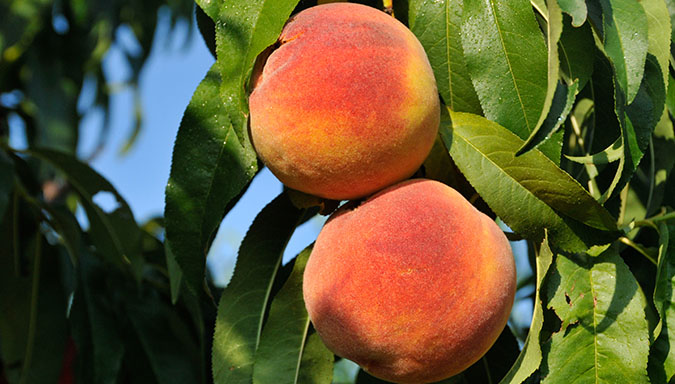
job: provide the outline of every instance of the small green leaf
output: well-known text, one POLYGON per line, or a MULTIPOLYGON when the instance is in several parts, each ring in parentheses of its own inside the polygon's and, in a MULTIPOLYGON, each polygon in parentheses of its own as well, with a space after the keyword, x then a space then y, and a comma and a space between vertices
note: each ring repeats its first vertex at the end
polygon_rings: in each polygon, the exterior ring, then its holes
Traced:
POLYGON ((644 9, 637 0, 601 0, 602 12, 603 43, 606 54, 612 63, 618 84, 625 95, 628 103, 632 102, 639 90, 643 75, 644 66, 648 48, 648 21, 644 9))
POLYGON ((675 374, 675 304, 672 299, 675 285, 675 226, 662 223, 659 227, 660 240, 659 249, 658 266, 653 300, 660 317, 660 322, 656 329, 661 331, 655 334, 656 339, 651 347, 650 356, 650 376, 653 382, 668 382, 675 374))
POLYGON ((554 273, 548 281, 549 308, 553 309, 562 322, 561 330, 553 334, 549 343, 544 346, 544 363, 542 367, 543 384, 576 382, 609 383, 648 383, 646 367, 649 344, 649 328, 645 315, 646 299, 634 276, 614 249, 610 248, 598 257, 589 257, 582 254, 572 257, 557 255, 554 273))
POLYGON ((410 29, 418 38, 425 49, 435 75, 439 92, 446 105, 453 111, 466 112, 477 114, 482 114, 481 106, 470 79, 466 66, 461 40, 462 0, 445 0, 441 1, 423 0, 411 0, 410 5, 410 29))
POLYGON ((536 274, 537 280, 533 311, 533 315, 530 328, 522 350, 515 363, 508 373, 500 382, 500 384, 512 384, 521 383, 535 372, 539 368, 542 358, 541 341, 540 334, 543 326, 544 318, 544 305, 542 301, 542 289, 544 289, 543 281, 552 262, 553 255, 548 244, 548 239, 545 237, 540 249, 540 253, 536 256, 536 274))
MULTIPOLYGON (((216 36, 217 66, 221 74, 220 96, 240 142, 245 143, 249 140, 246 131, 246 121, 248 114, 248 109, 246 88, 248 79, 257 56, 265 49, 274 44, 289 16, 299 0, 262 0, 253 2, 249 0, 233 0, 229 1, 216 2, 220 7, 216 21, 216 36)), ((212 16, 211 11, 206 12, 212 16)))
POLYGON ((219 303, 215 334, 213 342, 212 364, 214 384, 224 384, 251 383, 253 371, 254 356, 260 342, 263 321, 272 286, 279 268, 284 249, 304 211, 295 208, 285 193, 275 199, 258 214, 240 247, 234 274, 229 284, 222 294, 219 303))
POLYGON ((175 258, 182 271, 187 286, 196 292, 202 290, 205 274, 205 260, 214 234, 227 210, 228 204, 236 198, 251 180, 257 171, 256 155, 252 148, 241 144, 231 125, 226 112, 218 96, 220 77, 216 71, 214 65, 196 90, 184 114, 174 147, 170 176, 166 189, 166 200, 165 213, 167 241, 175 258))
POLYGON ((586 4, 584 0, 558 0, 559 7, 563 10, 562 11, 568 14, 573 18, 572 25, 575 27, 580 27, 585 22, 587 15, 587 9, 586 4))
POLYGON ((47 162, 64 173, 70 184, 78 194, 89 219, 91 237, 97 249, 108 261, 121 266, 129 264, 135 276, 139 279, 142 272, 143 260, 140 251, 141 232, 127 203, 111 184, 91 167, 75 158, 73 155, 49 149, 33 149, 27 153, 47 162), (109 193, 113 195, 118 206, 111 212, 106 212, 93 201, 94 197, 100 193, 109 193))
POLYGON ((462 43, 469 73, 487 119, 497 122, 525 140, 534 129, 541 114, 547 90, 547 59, 546 46, 529 1, 525 0, 516 0, 507 2, 495 1, 465 0, 462 18, 462 43))
POLYGON ((272 302, 267 320, 263 329, 258 348, 255 354, 255 360, 253 372, 253 384, 298 383, 305 343, 310 322, 309 316, 304 305, 302 286, 302 281, 304 269, 312 249, 308 247, 297 256, 292 272, 288 279, 272 302))
POLYGON ((556 246, 570 250, 587 248, 587 242, 599 241, 604 236, 588 237, 590 228, 583 230, 569 219, 561 217, 556 211, 595 228, 612 231, 616 229, 615 219, 572 178, 536 149, 518 157, 514 154, 524 141, 499 125, 475 115, 451 112, 451 122, 443 113, 440 130, 442 138, 457 166, 497 215, 516 231, 532 239, 542 240, 544 228, 549 228, 552 241, 556 246))
POLYGON ((573 162, 581 164, 592 164, 596 165, 607 164, 620 160, 624 153, 622 144, 620 139, 616 139, 618 140, 604 150, 597 153, 591 155, 581 156, 564 156, 568 159, 573 162))

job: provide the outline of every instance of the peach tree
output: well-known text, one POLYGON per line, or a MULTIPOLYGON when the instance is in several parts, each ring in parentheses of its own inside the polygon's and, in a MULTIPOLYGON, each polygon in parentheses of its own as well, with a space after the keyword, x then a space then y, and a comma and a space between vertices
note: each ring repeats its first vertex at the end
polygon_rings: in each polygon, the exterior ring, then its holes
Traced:
MULTIPOLYGON (((403 22, 421 41, 433 69, 442 106, 439 140, 416 176, 439 180, 459 190, 480 209, 504 222, 511 240, 527 240, 528 258, 535 275, 519 282, 519 299, 532 302, 532 323, 524 329, 505 329, 490 351, 476 364, 447 382, 563 382, 668 382, 675 373, 668 329, 672 312, 673 256, 673 176, 674 151, 671 54, 673 2, 660 0, 543 1, 431 1, 366 2, 403 22)), ((196 292, 205 292, 205 257, 220 221, 236 203, 261 167, 248 134, 250 79, 257 56, 275 44, 288 17, 314 3, 309 1, 196 1, 206 15, 199 27, 217 59, 188 106, 175 144, 171 176, 166 191, 166 239, 176 263, 171 284, 196 292)), ((316 335, 302 303, 301 276, 312 249, 308 248, 289 264, 280 263, 284 248, 297 225, 320 211, 330 211, 337 203, 286 191, 260 212, 240 246, 233 278, 223 292, 210 292, 218 302, 211 360, 215 383, 309 382, 330 384, 336 359, 316 335)), ((356 382, 378 382, 361 371, 356 382)))

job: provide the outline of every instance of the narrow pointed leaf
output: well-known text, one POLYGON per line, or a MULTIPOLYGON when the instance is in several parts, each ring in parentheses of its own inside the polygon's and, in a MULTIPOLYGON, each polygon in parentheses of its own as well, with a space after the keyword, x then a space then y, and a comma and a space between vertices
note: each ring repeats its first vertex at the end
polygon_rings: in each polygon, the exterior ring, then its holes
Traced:
POLYGON ((628 103, 632 102, 640 88, 648 46, 648 21, 643 6, 636 0, 600 0, 602 8, 603 38, 604 49, 612 64, 618 84, 625 94, 628 103))
POLYGON ((656 339, 651 348, 650 357, 650 376, 653 382, 668 382, 675 374, 675 304, 672 299, 675 285, 675 226, 662 224, 659 227, 660 238, 658 264, 656 283, 653 300, 660 317, 660 322, 657 328, 661 331, 655 335, 656 339))
POLYGON ((274 44, 290 14, 299 0, 263 0, 259 1, 241 0, 217 2, 220 6, 216 23, 216 34, 217 64, 222 80, 220 88, 221 99, 225 106, 226 111, 241 142, 245 142, 249 139, 245 128, 248 109, 246 89, 248 79, 257 56, 266 48, 274 44))
POLYGON ((548 244, 548 240, 546 236, 540 248, 540 252, 536 259, 536 276, 537 282, 534 302, 533 315, 527 338, 518 358, 513 366, 507 374, 500 382, 500 384, 512 384, 521 383, 535 372, 539 367, 542 359, 542 355, 540 333, 542 329, 544 320, 544 305, 542 301, 542 292, 544 279, 552 262, 553 255, 548 244))
POLYGON ((451 113, 451 122, 444 118, 441 124, 441 135, 454 161, 469 181, 495 212, 514 230, 534 239, 543 240, 543 228, 548 227, 557 245, 568 249, 583 245, 578 236, 583 236, 571 221, 560 216, 558 212, 595 228, 610 230, 616 230, 615 219, 570 176, 540 152, 535 150, 518 157, 514 154, 524 141, 502 127, 479 116, 462 113, 451 113))
POLYGON ((267 384, 298 383, 302 358, 310 321, 309 316, 304 305, 302 286, 303 272, 312 248, 308 247, 297 256, 291 275, 272 302, 268 318, 262 332, 259 346, 255 354, 253 377, 253 384, 267 384))
POLYGON ((646 298, 631 272, 616 251, 610 248, 598 257, 576 256, 571 259, 563 255, 557 255, 555 271, 550 280, 548 295, 551 299, 548 304, 562 321, 561 330, 553 334, 550 344, 546 348, 545 364, 542 368, 543 383, 640 383, 647 383, 647 357, 649 346, 649 328, 645 315, 646 298))
POLYGON ((545 42, 537 24, 529 0, 518 0, 506 2, 490 0, 465 0, 462 18, 462 41, 468 70, 487 119, 497 122, 525 140, 534 129, 541 114, 547 90, 547 56, 545 42))
POLYGON ((183 116, 174 147, 170 176, 166 189, 166 199, 165 212, 167 242, 176 261, 182 270, 185 283, 193 290, 198 291, 202 289, 205 271, 205 261, 213 235, 217 229, 229 203, 241 192, 254 176, 257 169, 256 154, 250 146, 242 146, 230 123, 226 112, 218 96, 220 77, 214 65, 202 81, 195 92, 183 116))
POLYGON ((410 29, 417 37, 425 49, 435 75, 439 92, 446 105, 453 111, 466 112, 477 114, 482 114, 481 106, 467 71, 461 41, 462 0, 445 0, 441 1, 423 0, 412 0, 410 4, 410 29))
POLYGON ((48 162, 63 173, 80 197, 91 227, 89 231, 98 251, 110 262, 119 265, 130 265, 137 278, 142 274, 143 259, 140 250, 141 232, 134 218, 132 211, 124 199, 108 181, 86 164, 78 160, 72 155, 54 150, 46 149, 34 149, 29 151, 29 154, 48 162), (93 199, 99 193, 111 193, 116 201, 117 207, 111 212, 104 211, 93 199))
MULTIPOLYGON (((540 133, 543 125, 552 111, 551 110, 556 93, 568 93, 563 91, 558 92, 559 69, 560 65, 558 55, 558 42, 562 32, 563 27, 562 18, 562 13, 558 5, 557 0, 547 0, 547 12, 548 16, 547 31, 548 65, 547 87, 543 105, 539 118, 536 124, 529 134, 528 138, 518 152, 519 155, 526 152, 528 148, 532 148, 542 141, 536 142, 536 138, 544 138, 548 135, 540 133)), ((559 115, 552 118, 558 120, 559 115)), ((548 129, 544 126, 544 130, 548 129)))
POLYGON ((214 384, 223 384, 252 383, 254 356, 259 344, 263 321, 273 282, 278 271, 285 246, 304 212, 294 207, 285 193, 276 198, 258 214, 240 247, 234 274, 229 284, 222 294, 219 302, 215 333, 213 342, 212 361, 214 384))
POLYGON ((564 156, 568 159, 573 162, 581 164, 591 164, 598 165, 611 163, 621 159, 620 158, 624 155, 622 144, 620 139, 617 139, 614 143, 604 150, 597 153, 591 155, 581 156, 564 156))

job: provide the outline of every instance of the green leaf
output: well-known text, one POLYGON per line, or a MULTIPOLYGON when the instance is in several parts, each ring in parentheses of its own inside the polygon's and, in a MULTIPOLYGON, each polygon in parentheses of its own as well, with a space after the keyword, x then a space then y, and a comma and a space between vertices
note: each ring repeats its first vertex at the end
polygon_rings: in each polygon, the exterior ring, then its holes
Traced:
POLYGON ((548 283, 549 308, 553 309, 562 322, 561 330, 553 334, 550 342, 544 348, 544 363, 542 367, 543 383, 571 383, 575 382, 612 383, 648 383, 646 370, 649 345, 649 328, 645 315, 646 299, 633 275, 614 249, 610 248, 598 257, 589 257, 582 254, 572 257, 557 255, 555 269, 548 283))
POLYGON ((440 128, 441 136, 457 166, 492 209, 511 228, 529 238, 539 240, 543 239, 544 228, 549 228, 551 241, 557 246, 569 250, 582 250, 595 241, 600 241, 603 236, 589 237, 591 228, 581 226, 569 219, 578 220, 592 227, 611 231, 616 229, 615 219, 572 178, 536 149, 518 157, 514 154, 524 141, 499 125, 475 115, 451 112, 451 121, 443 114, 440 128), (561 217, 556 211, 563 213, 570 218, 561 217))
POLYGON ((532 320, 529 331, 522 350, 515 363, 508 373, 500 382, 500 384, 512 384, 521 383, 535 372, 539 368, 542 358, 541 341, 541 332, 544 320, 544 307, 542 299, 542 289, 545 289, 543 282, 546 275, 552 262, 553 255, 548 244, 548 239, 545 237, 540 249, 540 253, 536 256, 536 275, 537 279, 532 320))
POLYGON ((655 161, 654 180, 654 188, 651 203, 646 214, 650 215, 656 212, 663 203, 666 191, 667 180, 672 177, 672 171, 675 165, 675 156, 671 155, 675 152, 675 133, 673 129, 673 124, 668 116, 668 112, 664 110, 664 114, 662 119, 655 129, 653 137, 654 157, 655 161))
POLYGON ((564 156, 568 159, 573 162, 581 164, 591 164, 598 165, 611 163, 621 159, 624 153, 623 147, 620 139, 617 139, 616 141, 604 150, 597 153, 591 155, 581 156, 564 156))
POLYGON ((111 274, 102 262, 83 252, 78 268, 78 283, 74 294, 71 312, 71 330, 77 349, 81 367, 78 376, 81 382, 86 382, 96 384, 114 384, 118 382, 118 376, 121 368, 124 349, 120 332, 120 324, 108 289, 111 274))
POLYGON ((410 5, 410 29, 417 37, 425 49, 435 75, 439 92, 446 105, 454 111, 482 114, 481 106, 467 71, 461 41, 462 0, 445 0, 441 1, 423 0, 411 0, 410 5))
POLYGON ((300 365, 300 370, 297 382, 300 384, 328 384, 332 383, 333 373, 334 355, 323 343, 317 333, 310 328, 311 333, 307 337, 300 365))
POLYGON ((125 314, 128 318, 133 332, 131 337, 135 338, 140 342, 143 352, 147 357, 150 369, 155 379, 158 384, 174 384, 197 383, 202 382, 199 378, 199 348, 192 335, 190 327, 181 319, 176 310, 161 299, 155 290, 146 290, 140 293, 133 290, 127 290, 124 301, 125 314))
POLYGON ((560 160, 560 146, 555 153, 545 148, 542 144, 548 141, 566 120, 574 104, 578 90, 578 81, 576 80, 571 86, 567 86, 564 82, 558 82, 550 110, 543 123, 528 139, 518 151, 516 154, 518 156, 532 149, 539 147, 541 151, 555 163, 559 166, 560 160))
POLYGON ((262 0, 253 2, 248 0, 234 0, 221 2, 216 23, 216 31, 217 65, 221 75, 220 96, 239 139, 243 143, 249 140, 246 131, 246 119, 248 115, 248 109, 246 89, 251 70, 258 55, 265 49, 275 43, 286 21, 299 0, 262 0))
POLYGON ((654 56, 659 64, 663 78, 664 88, 668 83, 668 78, 670 51, 670 43, 671 23, 666 2, 662 0, 643 0, 639 2, 643 7, 647 16, 648 30, 648 53, 654 56))
POLYGON ((584 0, 558 0, 559 7, 563 10, 562 11, 568 14, 573 18, 572 25, 575 27, 580 27, 585 22, 587 15, 587 9, 586 4, 584 0))
POLYGON ((632 102, 640 88, 648 46, 648 21, 644 9, 637 0, 601 0, 602 14, 603 41, 605 53, 612 63, 618 84, 625 95, 628 103, 632 102))
POLYGON ((62 288, 59 273, 59 259, 52 249, 45 246, 42 236, 38 233, 27 250, 31 257, 29 268, 32 273, 24 276, 15 274, 12 257, 8 249, 0 250, 0 317, 0 338, 2 342, 0 352, 9 382, 18 382, 29 384, 56 382, 60 374, 66 343, 67 326, 65 297, 62 288))
POLYGON ((168 243, 169 242, 164 242, 165 250, 165 254, 168 276, 169 274, 169 279, 171 295, 171 300, 174 305, 177 301, 179 296, 182 283, 183 276, 182 272, 168 243))
POLYGON ((108 261, 120 266, 129 265, 137 278, 142 274, 143 261, 140 251, 141 232, 128 205, 124 199, 108 181, 86 164, 80 161, 70 154, 48 149, 34 149, 27 152, 31 155, 47 162, 64 173, 70 184, 78 194, 89 219, 91 237, 97 249, 108 261), (92 200, 98 193, 111 193, 116 200, 117 206, 112 212, 106 212, 92 200))
POLYGON ((284 249, 302 215, 303 211, 294 207, 287 195, 283 193, 274 200, 259 213, 241 244, 233 277, 221 296, 219 303, 215 334, 213 342, 212 364, 214 384, 223 384, 250 383, 252 379, 254 356, 260 342, 263 319, 274 280, 280 265, 284 249))
POLYGON ((462 18, 462 42, 468 70, 487 119, 497 122, 525 140, 534 129, 541 114, 547 90, 547 59, 546 46, 536 21, 529 0, 516 0, 507 2, 495 1, 465 0, 462 18))
POLYGON ((11 193, 14 187, 14 165, 10 157, 5 154, 5 152, 0 150, 0 221, 4 216, 5 212, 9 204, 11 193))
POLYGON ((205 261, 211 242, 229 203, 235 199, 251 180, 257 171, 256 154, 250 146, 242 146, 229 121, 227 113, 218 96, 220 78, 214 65, 196 90, 183 116, 174 147, 170 175, 166 190, 165 220, 167 241, 178 264, 181 267, 186 284, 197 293, 203 288, 205 271, 205 261))
POLYGON ((660 317, 660 322, 656 329, 661 331, 655 333, 656 340, 651 347, 650 356, 650 376, 653 383, 668 382, 675 374, 675 302, 673 302, 673 289, 675 285, 675 226, 662 223, 659 227, 660 238, 658 264, 653 300, 660 317))
POLYGON ((567 80, 565 81, 569 84, 577 78, 579 82, 579 91, 585 87, 593 72, 594 60, 596 48, 594 43, 592 30, 589 23, 577 28, 572 25, 569 17, 564 14, 563 21, 563 30, 559 42, 559 53, 561 76, 567 80))
MULTIPOLYGON (((535 140, 542 137, 542 126, 550 114, 554 98, 557 92, 559 76, 559 69, 560 65, 558 55, 558 43, 563 28, 562 13, 558 5, 557 0, 547 0, 547 29, 548 65, 547 88, 541 113, 535 126, 530 133, 526 141, 518 152, 518 155, 526 152, 528 147, 533 148, 536 144, 535 140)), ((560 115, 552 117, 556 122, 560 115)), ((559 122, 558 127, 562 122, 563 120, 559 122)), ((543 139, 547 136, 543 134, 543 139)))
POLYGON ((267 320, 263 329, 258 348, 255 354, 255 360, 253 372, 253 384, 278 383, 298 383, 305 343, 310 323, 309 316, 304 305, 302 286, 303 272, 312 248, 308 247, 297 256, 292 272, 288 279, 272 302, 267 320))

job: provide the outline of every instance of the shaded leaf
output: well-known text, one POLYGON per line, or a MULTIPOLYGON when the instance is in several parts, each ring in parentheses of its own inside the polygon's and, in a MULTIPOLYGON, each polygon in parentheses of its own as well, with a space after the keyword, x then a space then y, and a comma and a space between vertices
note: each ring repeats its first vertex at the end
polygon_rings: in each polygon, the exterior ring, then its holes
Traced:
POLYGON ((14 186, 14 166, 10 157, 6 155, 4 151, 0 150, 0 221, 4 216, 5 212, 9 204, 10 196, 14 186))
POLYGON ((180 292, 182 284, 183 275, 181 270, 169 245, 168 242, 164 242, 165 250, 165 255, 168 275, 169 279, 171 295, 171 300, 174 305, 177 302, 180 292))
POLYGON ((514 383, 521 383, 535 372, 539 368, 542 358, 541 344, 543 340, 540 339, 544 320, 542 290, 545 289, 543 282, 545 277, 552 262, 553 255, 548 244, 548 240, 546 237, 541 245, 540 252, 536 258, 536 276, 537 280, 532 320, 526 340, 522 350, 515 363, 504 378, 500 382, 500 384, 514 383))
POLYGON ((462 0, 445 0, 441 1, 425 0, 412 0, 410 4, 410 17, 409 22, 411 31, 415 34, 425 49, 435 75, 439 92, 446 105, 453 111, 468 112, 476 114, 482 114, 481 106, 467 71, 461 40, 462 0))
POLYGON ((78 275, 77 289, 74 294, 71 312, 71 332, 77 348, 79 362, 77 375, 81 381, 96 384, 113 384, 117 383, 124 353, 124 349, 118 320, 113 303, 107 291, 110 277, 109 270, 105 268, 101 262, 87 254, 87 256, 81 258, 77 269, 78 275))
POLYGON ((91 237, 98 250, 108 261, 121 266, 129 265, 137 278, 140 278, 143 261, 140 251, 141 232, 127 203, 108 181, 86 164, 78 160, 72 155, 48 149, 33 149, 27 153, 47 162, 64 173, 70 184, 77 191, 89 220, 91 237), (109 213, 105 211, 92 200, 99 193, 110 193, 115 198, 117 207, 109 213))
POLYGON ((302 286, 303 272, 312 248, 308 247, 297 256, 293 269, 288 279, 272 302, 267 320, 263 329, 258 348, 255 354, 255 360, 253 372, 253 384, 278 383, 298 383, 305 343, 310 323, 309 316, 304 305, 302 286))
POLYGON ((248 79, 257 56, 265 49, 274 44, 290 14, 299 0, 264 0, 253 2, 246 0, 234 0, 220 3, 220 7, 216 21, 216 34, 217 66, 221 75, 220 95, 231 122, 241 142, 246 144, 249 140, 246 130, 246 119, 248 115, 248 109, 246 89, 248 79))
POLYGON ((462 18, 462 41, 468 70, 487 119, 497 122, 525 140, 534 129, 541 114, 547 90, 547 62, 546 45, 536 22, 529 0, 517 0, 508 2, 472 0, 465 0, 462 18))
POLYGON ((166 189, 165 221, 166 227, 166 238, 177 263, 181 267, 186 284, 193 290, 197 292, 202 289, 205 275, 205 260, 213 237, 230 202, 236 198, 254 176, 257 169, 256 155, 250 146, 242 146, 233 129, 218 95, 220 79, 214 65, 196 90, 183 116, 174 147, 170 176, 166 189))
POLYGON ((596 50, 590 25, 589 23, 577 28, 572 26, 570 18, 563 14, 563 30, 559 42, 559 51, 560 69, 562 77, 566 78, 566 82, 570 84, 576 79, 578 79, 579 85, 579 90, 583 89, 593 73, 595 50, 596 50))
POLYGON ((310 327, 310 332, 305 343, 304 349, 300 365, 300 370, 297 382, 300 384, 328 384, 332 383, 333 373, 334 355, 323 343, 317 333, 310 327))
POLYGON ((673 299, 673 289, 675 285, 675 226, 662 224, 659 227, 660 241, 659 248, 658 267, 656 277, 656 286, 654 292, 653 300, 660 317, 660 321, 655 334, 656 339, 651 347, 649 364, 650 372, 650 377, 654 383, 663 382, 668 382, 675 374, 675 303, 673 299))
POLYGON ((271 288, 280 265, 284 249, 304 211, 295 208, 286 194, 281 194, 261 211, 254 221, 240 247, 234 274, 228 286, 223 292, 219 301, 212 355, 213 376, 215 384, 228 383, 250 383, 252 379, 254 355, 259 344, 264 314, 270 295, 271 288))
POLYGON ((553 309, 562 322, 561 330, 553 334, 551 341, 544 348, 545 362, 542 368, 543 383, 569 383, 576 382, 617 383, 622 382, 647 383, 647 355, 649 347, 649 329, 645 314, 646 299, 633 275, 614 249, 610 248, 598 257, 589 257, 582 254, 572 257, 557 254, 554 272, 549 280, 548 287, 549 307, 553 309))
POLYGON ((605 53, 612 63, 617 82, 624 93, 628 103, 632 102, 640 88, 648 46, 648 21, 644 9, 639 2, 632 0, 601 0, 602 12, 602 19, 603 41, 605 53))
POLYGON ((590 228, 582 229, 579 224, 559 215, 556 211, 596 228, 611 230, 616 228, 615 219, 573 179, 540 152, 536 150, 515 158, 515 152, 524 142, 503 127, 478 116, 461 113, 451 113, 451 122, 443 115, 440 131, 444 142, 457 166, 500 218, 515 231, 533 239, 543 239, 543 228, 549 228, 552 243, 564 249, 586 249, 591 242, 600 241, 603 236, 588 237, 590 228))

